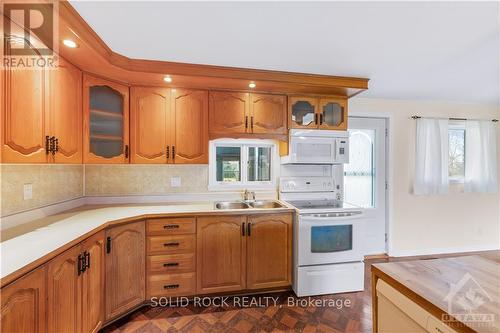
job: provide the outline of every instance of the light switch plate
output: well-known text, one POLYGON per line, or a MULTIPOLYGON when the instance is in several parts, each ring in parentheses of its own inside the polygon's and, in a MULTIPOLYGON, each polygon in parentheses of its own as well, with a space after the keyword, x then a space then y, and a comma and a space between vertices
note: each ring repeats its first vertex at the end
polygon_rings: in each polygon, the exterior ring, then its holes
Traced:
POLYGON ((175 177, 171 177, 171 187, 180 187, 181 185, 181 177, 177 176, 173 176, 175 177))
POLYGON ((29 200, 33 198, 33 191, 32 184, 30 183, 23 185, 23 196, 24 200, 29 200))

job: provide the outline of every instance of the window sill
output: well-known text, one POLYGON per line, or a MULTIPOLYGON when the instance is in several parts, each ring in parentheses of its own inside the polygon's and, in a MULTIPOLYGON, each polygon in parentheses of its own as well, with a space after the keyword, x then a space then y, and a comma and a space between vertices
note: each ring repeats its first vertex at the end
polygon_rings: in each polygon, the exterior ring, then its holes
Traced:
POLYGON ((273 191, 277 190, 277 186, 272 183, 268 183, 270 184, 252 184, 254 185, 246 184, 212 184, 208 186, 208 191, 212 192, 233 191, 246 190, 244 189, 252 190, 256 190, 273 191))

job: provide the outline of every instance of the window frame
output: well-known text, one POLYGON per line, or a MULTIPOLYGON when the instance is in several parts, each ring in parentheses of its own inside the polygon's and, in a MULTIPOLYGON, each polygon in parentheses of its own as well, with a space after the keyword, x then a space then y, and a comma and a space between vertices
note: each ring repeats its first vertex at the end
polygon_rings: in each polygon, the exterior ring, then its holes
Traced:
MULTIPOLYGON (((448 126, 448 138, 449 136, 449 131, 452 130, 463 130, 464 132, 464 175, 461 177, 451 177, 449 174, 449 165, 448 163, 448 168, 449 184, 455 184, 459 185, 465 183, 465 172, 466 164, 465 166, 466 161, 465 157, 466 153, 466 142, 467 138, 466 133, 465 121, 459 120, 450 120, 448 126)), ((450 148, 450 143, 448 143, 448 151, 450 148)))
POLYGON ((209 141, 209 179, 208 190, 211 191, 237 190, 241 189, 266 190, 275 189, 277 185, 276 177, 278 176, 279 158, 278 151, 276 142, 272 140, 252 139, 218 139, 209 141), (241 176, 239 182, 231 182, 217 181, 217 162, 216 151, 217 147, 240 147, 241 151, 241 168, 240 172, 241 176), (250 147, 260 147, 271 148, 270 169, 270 181, 248 181, 248 151, 250 147))

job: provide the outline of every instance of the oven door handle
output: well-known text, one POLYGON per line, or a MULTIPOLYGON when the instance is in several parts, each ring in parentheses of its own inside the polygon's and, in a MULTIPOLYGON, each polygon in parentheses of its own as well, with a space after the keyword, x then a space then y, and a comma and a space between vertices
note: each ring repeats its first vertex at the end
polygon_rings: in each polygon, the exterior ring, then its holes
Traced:
POLYGON ((365 214, 361 213, 351 215, 349 216, 327 216, 321 217, 309 215, 301 215, 299 219, 303 222, 318 222, 337 221, 341 221, 359 219, 365 214))

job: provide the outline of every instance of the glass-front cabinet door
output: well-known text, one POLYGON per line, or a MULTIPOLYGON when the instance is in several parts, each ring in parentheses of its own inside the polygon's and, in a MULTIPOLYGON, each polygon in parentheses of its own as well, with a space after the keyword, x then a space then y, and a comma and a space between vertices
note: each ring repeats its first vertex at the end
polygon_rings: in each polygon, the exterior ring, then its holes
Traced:
POLYGON ((86 75, 84 78, 84 105, 85 111, 84 134, 84 143, 85 163, 128 163, 129 155, 129 91, 128 87, 122 85, 86 75))
POLYGON ((347 100, 343 99, 320 99, 319 120, 319 126, 321 129, 340 130, 347 130, 347 100))
POLYGON ((290 128, 318 128, 318 116, 317 112, 318 108, 318 101, 316 98, 306 97, 299 97, 295 96, 290 98, 289 103, 289 110, 290 128))

